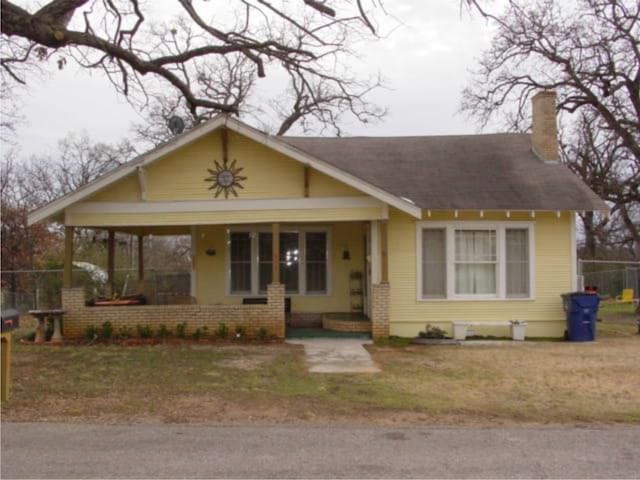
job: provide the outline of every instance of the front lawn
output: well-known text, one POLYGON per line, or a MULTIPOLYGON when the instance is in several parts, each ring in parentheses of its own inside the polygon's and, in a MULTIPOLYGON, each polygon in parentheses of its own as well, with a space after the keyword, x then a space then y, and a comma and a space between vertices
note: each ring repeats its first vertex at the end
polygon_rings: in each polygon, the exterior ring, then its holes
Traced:
POLYGON ((288 423, 461 424, 640 422, 640 336, 635 335, 634 323, 604 321, 599 324, 599 337, 596 343, 532 342, 515 346, 407 346, 403 341, 368 347, 383 371, 379 374, 308 374, 301 347, 284 344, 224 346, 209 345, 99 346, 42 347, 14 344, 13 383, 12 401, 2 406, 3 421, 46 421, 123 423, 142 422, 237 423, 288 423))

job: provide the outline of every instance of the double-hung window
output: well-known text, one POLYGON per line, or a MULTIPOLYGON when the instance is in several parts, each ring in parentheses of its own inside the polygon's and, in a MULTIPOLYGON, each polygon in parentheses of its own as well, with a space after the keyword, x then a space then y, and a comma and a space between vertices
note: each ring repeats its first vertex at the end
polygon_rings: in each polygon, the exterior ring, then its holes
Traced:
POLYGON ((417 235, 418 279, 418 300, 441 299, 489 299, 532 298, 532 274, 533 270, 532 225, 526 222, 475 223, 467 222, 451 222, 444 224, 433 222, 426 222, 418 225, 417 235))
MULTIPOLYGON (((324 295, 329 292, 329 232, 325 229, 300 228, 293 231, 280 231, 279 242, 279 262, 280 280, 285 286, 286 294, 324 295)), ((273 237, 270 231, 250 228, 228 231, 228 289, 230 294, 241 294, 266 295, 267 287, 272 281, 273 265, 273 237)))

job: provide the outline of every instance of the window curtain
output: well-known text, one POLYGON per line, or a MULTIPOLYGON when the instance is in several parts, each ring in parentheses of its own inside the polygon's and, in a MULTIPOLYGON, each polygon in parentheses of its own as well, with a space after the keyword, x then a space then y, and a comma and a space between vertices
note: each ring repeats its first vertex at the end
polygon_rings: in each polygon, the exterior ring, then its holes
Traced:
POLYGON ((527 229, 506 229, 506 291, 507 297, 528 297, 530 288, 529 283, 529 241, 527 229))
POLYGON ((422 296, 425 298, 444 298, 446 295, 446 234, 444 229, 424 229, 422 237, 422 296))
POLYGON ((455 285, 456 294, 485 295, 496 294, 496 232, 492 230, 455 230, 455 270, 456 274, 455 285))

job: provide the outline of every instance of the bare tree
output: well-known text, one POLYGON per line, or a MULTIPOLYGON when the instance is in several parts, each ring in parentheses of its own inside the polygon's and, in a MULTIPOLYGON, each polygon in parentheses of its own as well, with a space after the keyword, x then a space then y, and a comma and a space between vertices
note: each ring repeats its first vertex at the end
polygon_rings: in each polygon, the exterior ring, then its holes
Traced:
MULTIPOLYGON (((558 110, 566 113, 561 118, 563 128, 564 160, 599 194, 614 205, 613 210, 626 227, 636 257, 640 258, 637 210, 639 202, 640 160, 640 5, 636 0, 539 0, 535 1, 509 0, 505 11, 498 15, 475 5, 497 30, 491 46, 481 58, 471 84, 463 93, 463 109, 485 125, 494 117, 501 117, 509 129, 526 130, 530 124, 529 110, 530 98, 536 91, 554 89, 559 93, 558 110)), ((583 216, 585 228, 594 242, 607 222, 590 214, 583 216)))
POLYGON ((166 22, 167 14, 157 2, 142 3, 137 0, 52 0, 36 11, 30 11, 9 0, 2 0, 1 32, 3 39, 19 45, 25 54, 3 56, 0 60, 4 76, 20 83, 26 81, 18 65, 45 60, 55 61, 61 69, 70 60, 85 68, 103 70, 119 91, 142 104, 171 85, 184 101, 193 118, 199 118, 202 110, 236 113, 240 111, 241 95, 210 95, 215 85, 202 78, 216 78, 216 73, 210 70, 220 67, 220 58, 230 57, 232 65, 241 57, 252 65, 254 74, 260 78, 279 70, 295 71, 299 77, 310 85, 322 83, 349 96, 351 83, 341 65, 347 39, 361 37, 366 32, 371 36, 375 35, 374 22, 361 0, 341 1, 339 12, 321 0, 274 1, 264 0, 240 0, 233 4, 217 1, 196 4, 190 0, 178 0, 171 8, 179 14, 179 19, 166 22))
POLYGON ((31 208, 47 203, 75 190, 133 157, 135 150, 129 142, 125 141, 115 145, 100 143, 93 143, 86 134, 79 135, 71 134, 58 142, 58 151, 49 154, 33 156, 21 165, 19 170, 20 174, 15 178, 16 186, 20 191, 18 197, 31 208))

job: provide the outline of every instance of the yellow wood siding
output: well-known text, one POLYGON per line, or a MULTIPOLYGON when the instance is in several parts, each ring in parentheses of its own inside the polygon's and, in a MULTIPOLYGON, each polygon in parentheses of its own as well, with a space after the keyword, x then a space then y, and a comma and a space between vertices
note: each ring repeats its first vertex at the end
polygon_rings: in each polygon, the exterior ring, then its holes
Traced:
MULTIPOLYGON (((333 311, 350 311, 349 273, 353 270, 363 271, 364 255, 363 257, 365 224, 361 222, 349 222, 324 225, 329 229, 331 242, 330 249, 330 258, 331 292, 327 295, 292 296, 292 311, 298 313, 317 313, 333 311), (348 249, 350 253, 350 260, 342 260, 343 249, 348 249)), ((196 279, 196 295, 198 303, 208 304, 225 303, 241 303, 243 295, 227 295, 226 248, 226 226, 201 226, 196 228, 196 247, 195 266, 197 274, 196 279), (217 255, 211 256, 205 255, 208 249, 214 249, 217 255)), ((296 229, 295 225, 282 226, 283 230, 296 229)), ((321 226, 313 223, 314 227, 321 226)))
POLYGON ((350 186, 336 180, 318 171, 311 169, 309 177, 309 197, 356 196, 361 196, 363 193, 350 186))
MULTIPOLYGON (((562 336, 564 329, 564 315, 560 294, 571 290, 571 216, 564 211, 559 219, 555 213, 538 213, 535 218, 523 213, 511 214, 511 220, 526 220, 534 223, 535 241, 535 299, 528 300, 449 301, 445 300, 417 301, 416 228, 416 223, 413 218, 392 208, 389 223, 389 278, 391 290, 391 335, 415 336, 427 323, 450 330, 451 321, 507 321, 516 319, 529 322, 527 334, 531 336, 562 336)), ((507 221, 505 213, 491 213, 479 218, 479 212, 460 212, 457 220, 489 221, 494 220, 507 221)), ((432 212, 431 217, 425 220, 442 221, 456 221, 453 212, 432 212)), ((509 335, 507 328, 474 328, 481 334, 509 335)))
POLYGON ((118 181, 106 188, 89 197, 86 201, 99 202, 123 202, 140 201, 140 192, 137 174, 131 174, 118 181))

